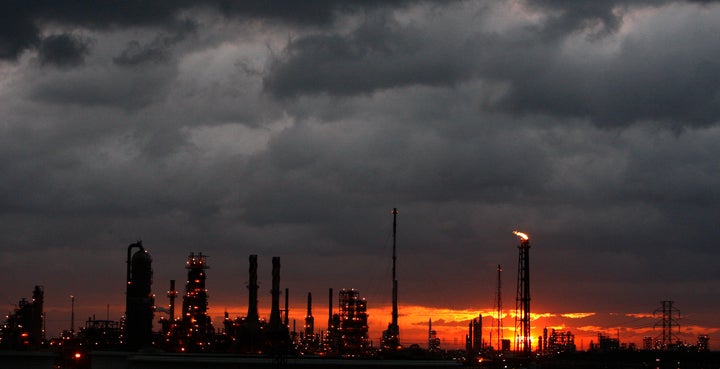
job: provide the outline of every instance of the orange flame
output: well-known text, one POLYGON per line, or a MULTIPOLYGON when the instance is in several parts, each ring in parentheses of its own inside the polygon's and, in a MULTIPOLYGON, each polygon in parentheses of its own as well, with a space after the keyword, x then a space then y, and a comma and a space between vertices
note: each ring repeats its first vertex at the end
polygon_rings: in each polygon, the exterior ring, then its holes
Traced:
POLYGON ((520 232, 516 230, 512 233, 519 237, 523 239, 524 240, 529 240, 529 236, 527 234, 520 232))

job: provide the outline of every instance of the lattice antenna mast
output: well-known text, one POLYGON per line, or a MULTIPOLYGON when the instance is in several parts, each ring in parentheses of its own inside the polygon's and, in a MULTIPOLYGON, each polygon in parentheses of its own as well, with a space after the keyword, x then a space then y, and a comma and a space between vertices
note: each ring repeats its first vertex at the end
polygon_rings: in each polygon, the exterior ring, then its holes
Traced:
POLYGON ((392 321, 388 324, 388 328, 383 333, 381 344, 383 350, 395 350, 400 348, 398 318, 398 283, 396 273, 396 244, 397 222, 397 218, 398 210, 394 207, 392 211, 393 217, 393 236, 392 273, 392 321))
POLYGON ((495 303, 494 307, 496 308, 496 324, 497 350, 500 351, 502 347, 501 345, 503 337, 502 328, 503 328, 502 321, 502 298, 501 281, 501 277, 502 269, 500 264, 498 264, 497 269, 497 288, 495 296, 495 303))
POLYGON ((680 310, 673 308, 674 301, 661 301, 662 307, 653 312, 654 317, 659 311, 662 315, 661 318, 654 326, 654 328, 661 324, 662 328, 662 334, 657 338, 660 338, 662 343, 662 348, 666 350, 670 348, 673 343, 673 339, 678 337, 672 333, 673 327, 677 327, 679 333, 680 327, 678 321, 680 318, 680 310))
POLYGON ((392 267, 392 277, 393 281, 392 300, 392 324, 394 328, 398 329, 398 298, 396 270, 396 240, 397 222, 397 218, 398 210, 394 207, 392 211, 393 217, 393 244, 392 267))
POLYGON ((516 299, 515 334, 515 351, 530 354, 532 349, 531 344, 530 305, 530 282, 529 259, 529 248, 530 250, 529 238, 525 233, 514 231, 513 233, 520 238, 518 266, 517 292, 516 299))

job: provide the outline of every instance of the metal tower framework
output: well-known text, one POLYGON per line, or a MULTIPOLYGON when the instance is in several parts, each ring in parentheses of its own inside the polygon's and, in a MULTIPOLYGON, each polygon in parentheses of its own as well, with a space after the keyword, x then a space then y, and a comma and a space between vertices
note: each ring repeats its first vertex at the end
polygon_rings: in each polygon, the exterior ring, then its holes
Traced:
MULTIPOLYGON (((398 292, 397 288, 398 286, 396 274, 396 240, 397 222, 397 218, 398 210, 394 207, 392 211, 393 217, 393 248, 392 263, 393 261, 392 270, 393 287, 392 296, 392 324, 397 336, 399 334, 398 321, 398 292)), ((396 337, 398 341, 399 341, 399 337, 396 337)))
POLYGON ((381 345, 384 350, 394 350, 400 347, 398 316, 398 283, 396 273, 396 244, 397 222, 397 214, 400 212, 394 207, 392 211, 393 219, 393 229, 392 238, 393 242, 392 265, 392 319, 388 326, 387 330, 383 332, 382 342, 381 345))
POLYGON ((531 343, 530 306, 530 284, 529 253, 530 245, 528 236, 522 232, 515 231, 512 232, 520 238, 518 268, 515 325, 515 351, 529 354, 532 350, 531 343))
POLYGON ((498 351, 502 350, 502 345, 503 335, 502 328, 503 330, 502 315, 502 300, 501 277, 502 269, 500 264, 498 264, 497 269, 497 287, 495 299, 496 317, 496 325, 497 349, 498 351))
POLYGON ((662 316, 660 321, 653 326, 656 327, 661 324, 662 328, 661 336, 657 337, 661 339, 662 348, 666 350, 670 348, 673 343, 673 336, 672 331, 673 327, 677 327, 679 332, 680 328, 680 324, 676 321, 680 319, 680 310, 673 308, 674 301, 662 301, 662 307, 653 312, 654 317, 659 312, 661 312, 662 316))

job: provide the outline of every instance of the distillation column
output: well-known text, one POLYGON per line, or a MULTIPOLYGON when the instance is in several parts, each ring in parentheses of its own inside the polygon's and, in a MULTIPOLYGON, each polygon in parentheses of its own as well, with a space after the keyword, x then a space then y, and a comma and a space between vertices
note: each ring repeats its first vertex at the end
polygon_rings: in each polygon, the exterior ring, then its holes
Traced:
POLYGON ((515 349, 517 352, 532 353, 531 340, 530 309, 530 281, 529 258, 529 248, 530 250, 529 238, 525 233, 514 231, 513 233, 520 238, 518 266, 518 274, 516 304, 515 340, 515 349))

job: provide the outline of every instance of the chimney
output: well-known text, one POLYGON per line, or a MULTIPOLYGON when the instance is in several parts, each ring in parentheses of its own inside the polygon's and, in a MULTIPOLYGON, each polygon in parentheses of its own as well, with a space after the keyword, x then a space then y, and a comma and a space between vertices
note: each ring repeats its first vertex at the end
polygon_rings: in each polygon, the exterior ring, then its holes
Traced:
POLYGON ((333 312, 333 289, 329 287, 329 301, 328 299, 329 304, 328 327, 328 332, 332 331, 333 326, 332 322, 333 312))
POLYGON ((253 326, 257 326, 259 324, 258 303, 258 296, 257 273, 257 255, 249 255, 249 281, 247 287, 249 291, 249 295, 248 308, 247 318, 249 325, 253 326))
POLYGON ((275 331, 280 331, 282 323, 279 306, 280 290, 279 284, 280 284, 280 257, 272 257, 272 287, 271 291, 272 301, 269 325, 269 329, 275 331))
POLYGON ((284 313, 285 311, 285 317, 284 322, 285 326, 289 327, 289 288, 286 288, 285 291, 285 308, 284 313))
POLYGON ((308 336, 312 336, 314 333, 314 318, 312 315, 312 296, 310 292, 308 292, 307 303, 307 313, 305 319, 305 335, 308 336))

